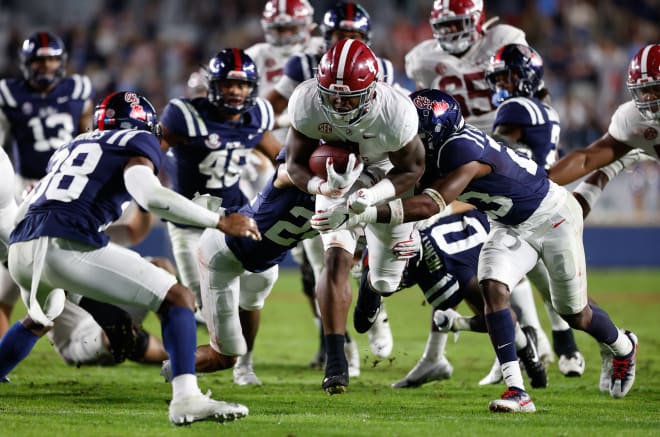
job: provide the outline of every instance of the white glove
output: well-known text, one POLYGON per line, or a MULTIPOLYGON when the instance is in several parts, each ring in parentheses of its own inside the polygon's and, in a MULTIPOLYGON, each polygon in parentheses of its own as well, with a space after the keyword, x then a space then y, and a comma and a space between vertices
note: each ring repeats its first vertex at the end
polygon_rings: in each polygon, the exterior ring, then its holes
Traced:
POLYGON ((320 232, 328 232, 341 229, 344 229, 348 227, 348 223, 351 216, 355 217, 355 214, 350 213, 344 204, 340 204, 323 211, 320 211, 313 215, 310 221, 312 228, 317 230, 320 232))
POLYGON ((331 197, 341 197, 346 194, 362 172, 364 166, 362 162, 358 162, 355 154, 350 153, 345 173, 339 173, 335 171, 332 158, 328 158, 326 161, 327 183, 321 186, 321 194, 331 197), (324 188, 328 190, 329 194, 324 193, 324 188))
POLYGON ((412 258, 417 255, 420 249, 419 243, 419 239, 408 239, 410 240, 401 241, 395 244, 392 250, 395 256, 400 260, 407 260, 412 258))
POLYGON ((349 209, 358 214, 363 212, 367 207, 371 206, 374 202, 374 198, 373 194, 371 190, 367 188, 363 188, 358 190, 350 195, 347 201, 347 205, 349 209))

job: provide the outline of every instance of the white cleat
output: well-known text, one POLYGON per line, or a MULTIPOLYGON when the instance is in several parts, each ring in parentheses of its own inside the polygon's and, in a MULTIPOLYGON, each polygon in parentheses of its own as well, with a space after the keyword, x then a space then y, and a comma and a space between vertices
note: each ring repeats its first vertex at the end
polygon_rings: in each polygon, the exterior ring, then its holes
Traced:
POLYGON ((167 382, 168 383, 172 381, 172 373, 170 360, 164 360, 162 363, 161 369, 160 371, 160 375, 164 377, 166 383, 167 382))
POLYGON ((235 365, 233 369, 233 379, 235 384, 243 386, 248 385, 262 385, 262 381, 258 378, 251 365, 235 365))
POLYGON ((385 358, 389 357, 393 349, 393 339, 391 331, 387 312, 384 303, 381 302, 381 306, 375 321, 368 331, 369 346, 372 353, 379 358, 385 358))
POLYGON ((559 357, 558 366, 560 371, 564 376, 569 377, 579 377, 583 375, 585 368, 585 362, 584 358, 580 352, 576 351, 570 355, 562 355, 559 357))
POLYGON ((451 308, 446 310, 436 310, 433 314, 433 321, 440 331, 441 332, 449 332, 454 331, 453 326, 455 320, 462 316, 457 312, 451 308))
POLYGON ((526 391, 515 388, 509 388, 501 397, 500 399, 494 400, 489 403, 489 410, 492 412, 525 412, 532 413, 536 411, 534 403, 526 391))
POLYGON ((249 410, 246 406, 236 403, 230 403, 222 401, 217 401, 210 398, 210 392, 205 395, 199 394, 172 401, 169 406, 169 419, 175 426, 189 424, 196 421, 211 420, 222 422, 229 421, 242 418, 248 415, 249 410))
POLYGON ((453 368, 449 361, 443 355, 440 360, 441 361, 436 362, 425 359, 423 356, 408 374, 402 379, 392 384, 392 388, 411 388, 418 387, 429 382, 442 380, 450 378, 453 372, 453 368))
POLYGON ((480 380, 478 384, 481 386, 498 384, 503 382, 503 378, 500 365, 498 360, 496 357, 489 373, 485 377, 480 380))
POLYGON ((350 378, 358 377, 360 374, 360 360, 358 346, 355 340, 350 340, 352 341, 344 343, 344 350, 348 364, 348 372, 350 378))
POLYGON ((599 384, 599 390, 605 393, 609 393, 613 367, 612 363, 613 355, 611 351, 603 345, 600 345, 601 365, 601 370, 599 384))

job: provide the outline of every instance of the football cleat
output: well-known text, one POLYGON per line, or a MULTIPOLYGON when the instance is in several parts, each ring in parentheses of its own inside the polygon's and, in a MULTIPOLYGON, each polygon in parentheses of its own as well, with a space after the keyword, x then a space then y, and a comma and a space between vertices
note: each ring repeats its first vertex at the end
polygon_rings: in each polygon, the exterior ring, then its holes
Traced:
POLYGON ((347 391, 349 380, 349 376, 344 373, 333 375, 324 377, 322 384, 323 390, 330 395, 337 394, 341 394, 347 391))
POLYGON ((585 368, 585 362, 584 358, 580 352, 576 351, 569 355, 562 355, 559 357, 558 366, 560 371, 564 376, 569 377, 579 377, 583 375, 585 368))
POLYGON ((166 383, 167 382, 168 383, 172 381, 172 373, 170 360, 164 360, 162 364, 160 372, 160 375, 164 377, 166 383))
POLYGON ((612 373, 610 387, 610 396, 617 398, 623 398, 629 391, 631 389, 635 379, 636 363, 638 347, 638 340, 634 333, 627 331, 625 333, 632 342, 633 349, 628 355, 620 357, 613 356, 612 361, 612 373))
POLYGON ((536 347, 536 330, 531 326, 521 327, 527 338, 527 345, 522 349, 516 352, 531 382, 531 386, 534 388, 543 388, 547 387, 547 376, 545 367, 538 355, 536 347))
POLYGON ((353 315, 354 321, 354 328, 359 333, 364 333, 368 331, 376 321, 379 311, 381 308, 382 297, 368 288, 367 286, 360 287, 353 315))
POLYGON ((262 385, 262 381, 258 378, 251 365, 235 365, 233 368, 233 379, 235 384, 243 386, 248 385, 262 385))
POLYGON ((492 412, 535 412, 536 410, 534 403, 526 391, 513 387, 512 387, 503 393, 500 399, 494 400, 489 403, 489 410, 492 412))
POLYGON ((348 369, 349 377, 358 377, 360 374, 360 360, 358 346, 356 341, 352 340, 349 342, 345 342, 344 346, 344 350, 348 364, 348 369))
POLYGON ((612 375, 613 367, 612 365, 613 355, 610 349, 603 344, 600 344, 601 365, 601 369, 599 385, 599 390, 605 393, 609 393, 612 375))
POLYGON ((481 386, 498 384, 503 382, 503 376, 501 371, 501 367, 497 358, 497 356, 489 372, 485 377, 480 380, 478 384, 481 386))
POLYGON ((393 345, 393 339, 390 327, 388 315, 386 311, 384 303, 381 303, 378 313, 374 322, 368 331, 369 346, 372 353, 379 358, 387 358, 392 353, 393 345))
POLYGON ((246 406, 236 403, 230 403, 222 401, 217 401, 210 398, 210 391, 205 396, 201 393, 172 401, 169 406, 169 417, 171 422, 175 425, 185 425, 196 421, 211 420, 222 422, 238 419, 247 416, 249 411, 246 406))
POLYGON ((438 381, 450 378, 453 372, 453 368, 449 361, 443 355, 438 362, 435 362, 422 357, 418 362, 404 378, 392 384, 392 388, 414 388, 433 381, 438 381))
POLYGON ((0 378, 0 383, 10 383, 10 379, 6 376, 0 378))
POLYGON ((433 314, 433 321, 440 331, 441 332, 447 332, 454 331, 453 326, 455 320, 462 316, 457 312, 451 308, 446 310, 436 310, 433 314))

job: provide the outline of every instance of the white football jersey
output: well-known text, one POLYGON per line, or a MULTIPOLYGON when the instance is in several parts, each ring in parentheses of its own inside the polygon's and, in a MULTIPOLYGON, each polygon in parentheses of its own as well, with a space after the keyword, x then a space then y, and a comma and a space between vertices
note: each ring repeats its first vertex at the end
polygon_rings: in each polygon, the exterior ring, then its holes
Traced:
POLYGON ((491 132, 496 108, 491 101, 492 93, 485 80, 485 71, 489 64, 490 57, 501 47, 507 44, 527 44, 524 31, 504 23, 487 29, 482 37, 471 46, 461 57, 457 57, 443 50, 436 39, 430 39, 422 42, 412 49, 405 57, 406 75, 413 80, 418 88, 434 88, 439 89, 452 95, 460 105, 464 116, 469 123, 486 132, 491 132))
POLYGON ((309 79, 298 86, 289 100, 288 109, 292 126, 307 137, 329 141, 342 141, 356 143, 359 147, 359 154, 365 165, 380 165, 385 161, 389 162, 388 153, 401 149, 412 140, 417 133, 418 125, 418 119, 417 112, 411 100, 404 94, 384 83, 377 82, 374 99, 368 112, 363 119, 356 124, 347 128, 336 128, 329 123, 321 109, 317 83, 316 79, 309 79))
POLYGON ((301 45, 292 49, 290 48, 277 47, 265 42, 261 42, 253 45, 245 50, 255 63, 259 77, 259 96, 265 98, 282 76, 285 65, 290 56, 297 53, 308 52, 322 52, 324 45, 324 40, 320 37, 311 37, 305 47, 301 45))
POLYGON ((608 130, 609 135, 618 141, 632 148, 639 148, 657 159, 660 158, 660 123, 648 120, 642 117, 641 113, 636 108, 634 101, 631 100, 619 106, 613 115, 608 130))

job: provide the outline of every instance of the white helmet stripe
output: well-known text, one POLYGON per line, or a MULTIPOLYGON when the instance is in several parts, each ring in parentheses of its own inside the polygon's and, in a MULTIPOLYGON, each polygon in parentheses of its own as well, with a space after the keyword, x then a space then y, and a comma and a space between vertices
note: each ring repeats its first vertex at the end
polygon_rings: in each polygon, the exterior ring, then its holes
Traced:
POLYGON ((350 40, 345 40, 345 44, 343 44, 339 59, 339 64, 337 70, 337 84, 343 84, 344 74, 349 53, 351 47, 354 41, 349 39, 350 40))
POLYGON ((640 61, 641 66, 640 64, 641 71, 640 71, 642 78, 645 78, 648 74, 649 73, 648 68, 648 57, 651 50, 654 46, 652 45, 648 45, 643 49, 642 54, 640 61))

